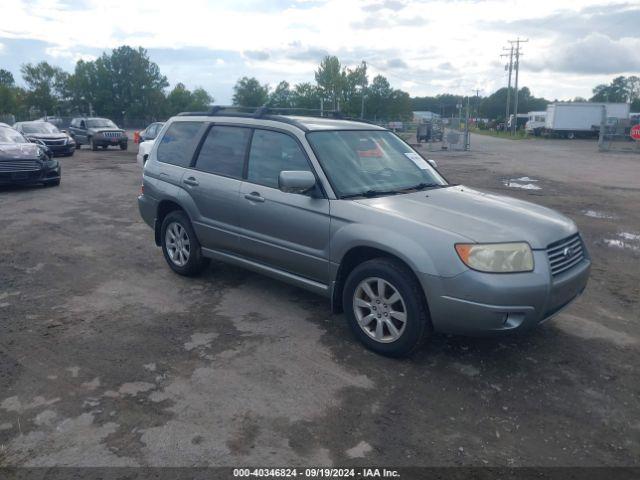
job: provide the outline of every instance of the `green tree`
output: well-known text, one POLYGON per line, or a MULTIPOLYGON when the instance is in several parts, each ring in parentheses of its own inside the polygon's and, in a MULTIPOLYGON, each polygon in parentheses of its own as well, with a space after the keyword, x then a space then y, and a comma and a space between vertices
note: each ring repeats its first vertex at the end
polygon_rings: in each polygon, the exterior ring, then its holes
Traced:
POLYGON ((15 81, 12 73, 4 69, 0 69, 0 86, 3 86, 12 87, 15 85, 15 81))
POLYGON ((592 90, 594 94, 589 101, 596 102, 633 102, 640 97, 640 77, 636 76, 625 77, 620 76, 613 79, 610 84, 599 84, 592 90))
POLYGON ((0 114, 4 114, 15 113, 17 108, 17 99, 15 83, 12 73, 4 69, 0 69, 0 114))
POLYGON ((365 108, 367 112, 367 116, 375 120, 386 120, 390 112, 389 104, 393 91, 387 79, 383 76, 377 75, 373 80, 367 92, 366 104, 365 108))
POLYGON ((339 110, 339 102, 341 98, 346 77, 346 73, 342 68, 339 59, 335 56, 326 56, 321 62, 318 69, 315 73, 315 79, 319 89, 325 100, 329 101, 329 107, 335 110, 339 110))
POLYGON ((166 96, 166 116, 172 116, 185 111, 206 111, 213 101, 213 99, 203 88, 197 88, 192 92, 186 88, 184 84, 178 83, 170 93, 166 96))
POLYGON ((304 109, 320 109, 320 91, 314 84, 306 82, 295 85, 292 94, 293 105, 297 108, 304 109))
POLYGON ((237 106, 250 107, 258 107, 267 103, 269 96, 269 85, 261 85, 257 79, 253 77, 243 77, 237 81, 237 82, 233 88, 234 92, 233 97, 233 104, 237 106))
POLYGON ((285 81, 281 81, 276 87, 269 97, 269 106, 279 108, 289 108, 294 107, 294 95, 290 88, 290 84, 285 81))
POLYGON ((214 97, 211 96, 204 88, 198 87, 193 90, 192 95, 192 100, 189 106, 190 110, 195 111, 200 111, 207 110, 211 105, 214 101, 214 97))
POLYGON ((28 106, 36 109, 42 114, 53 114, 58 106, 61 95, 61 88, 64 83, 65 77, 65 72, 58 67, 53 66, 44 61, 34 65, 30 63, 22 65, 21 72, 24 82, 26 83, 28 92, 27 99, 28 106))
POLYGON ((191 92, 187 89, 183 83, 178 83, 166 97, 166 111, 168 116, 173 116, 180 112, 188 111, 190 105, 192 100, 191 96, 191 92))
POLYGON ((341 110, 350 116, 356 117, 360 116, 362 108, 362 99, 365 94, 368 83, 366 64, 363 62, 353 69, 347 68, 344 74, 341 106, 341 110))
POLYGON ((150 60, 146 50, 142 48, 134 49, 126 45, 114 49, 110 55, 105 53, 96 61, 99 87, 102 93, 100 105, 96 106, 96 110, 107 112, 114 118, 121 118, 125 116, 129 118, 142 118, 146 116, 157 116, 161 111, 161 106, 151 102, 154 97, 153 92, 162 92, 168 85, 166 77, 161 74, 158 65, 150 60), (107 102, 105 85, 109 82, 111 86, 111 101, 107 102))

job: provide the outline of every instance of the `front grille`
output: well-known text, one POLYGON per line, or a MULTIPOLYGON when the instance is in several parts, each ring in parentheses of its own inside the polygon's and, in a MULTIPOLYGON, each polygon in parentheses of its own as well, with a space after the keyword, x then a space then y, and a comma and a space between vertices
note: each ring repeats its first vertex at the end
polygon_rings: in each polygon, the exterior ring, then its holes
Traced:
POLYGON ((41 166, 39 162, 34 160, 13 160, 11 161, 0 161, 0 172, 23 172, 36 171, 41 169, 41 166))
POLYGON ((52 140, 46 139, 48 140, 44 140, 44 143, 49 146, 60 146, 65 145, 66 141, 65 139, 57 140, 52 140))
POLYGON ((113 138, 118 138, 122 135, 121 134, 120 132, 102 132, 102 133, 104 137, 113 138))
POLYGON ((547 249, 547 254, 549 261, 552 275, 555 276, 572 268, 585 258, 584 254, 583 243, 578 233, 567 238, 549 245, 547 249))

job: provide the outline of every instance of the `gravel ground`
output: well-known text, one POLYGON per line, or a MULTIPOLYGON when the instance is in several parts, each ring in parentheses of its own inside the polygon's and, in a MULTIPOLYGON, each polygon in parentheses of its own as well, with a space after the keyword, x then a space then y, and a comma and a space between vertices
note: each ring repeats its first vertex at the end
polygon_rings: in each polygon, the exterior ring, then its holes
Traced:
POLYGON ((390 360, 368 352, 351 337, 342 316, 331 315, 325 299, 237 268, 215 263, 200 279, 179 278, 168 269, 149 229, 139 218, 136 201, 141 177, 133 152, 83 150, 63 160, 63 184, 57 188, 0 188, 1 242, 4 254, 0 259, 0 465, 151 466, 257 465, 394 465, 587 466, 640 464, 640 411, 638 369, 640 362, 640 155, 598 154, 594 141, 514 141, 472 136, 472 152, 428 152, 450 181, 534 201, 560 210, 578 223, 595 262, 586 294, 562 314, 526 336, 483 339, 437 336, 411 360, 390 360))

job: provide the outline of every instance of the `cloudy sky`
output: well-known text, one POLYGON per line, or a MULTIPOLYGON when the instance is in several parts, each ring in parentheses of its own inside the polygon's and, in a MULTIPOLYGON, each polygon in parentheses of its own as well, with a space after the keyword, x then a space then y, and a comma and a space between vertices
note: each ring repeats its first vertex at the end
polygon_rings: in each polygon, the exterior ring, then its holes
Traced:
POLYGON ((77 59, 95 59, 103 50, 126 44, 148 48, 151 59, 157 63, 172 85, 180 81, 190 87, 203 86, 221 103, 229 103, 234 82, 241 76, 254 76, 265 83, 313 81, 313 72, 323 55, 336 54, 346 66, 366 60, 372 74, 385 74, 393 86, 419 96, 448 92, 467 96, 478 89, 485 95, 506 84, 502 48, 518 36, 530 39, 524 44, 520 85, 529 86, 535 96, 563 99, 590 95, 593 85, 609 81, 616 75, 640 74, 640 0, 623 1, 583 0, 449 1, 427 0, 220 0, 216 1, 194 0, 173 1, 151 0, 2 0, 0 11, 0 68, 11 70, 19 81, 20 64, 45 60, 71 71, 77 59))

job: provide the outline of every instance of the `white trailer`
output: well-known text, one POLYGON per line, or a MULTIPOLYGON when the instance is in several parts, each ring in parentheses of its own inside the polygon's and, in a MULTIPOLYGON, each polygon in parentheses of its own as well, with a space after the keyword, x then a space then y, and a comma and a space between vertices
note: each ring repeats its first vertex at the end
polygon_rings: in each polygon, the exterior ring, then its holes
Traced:
POLYGON ((544 133, 548 135, 560 136, 565 138, 588 137, 594 137, 598 135, 602 118, 602 107, 605 106, 607 121, 625 119, 629 119, 630 103, 567 102, 548 104, 544 130, 544 133))

